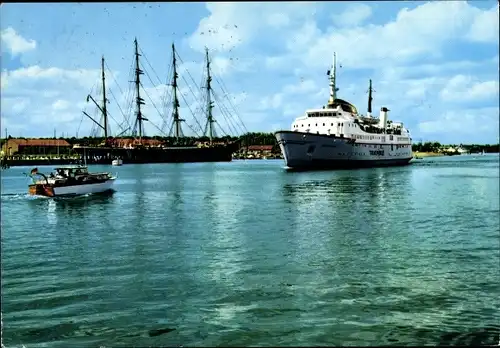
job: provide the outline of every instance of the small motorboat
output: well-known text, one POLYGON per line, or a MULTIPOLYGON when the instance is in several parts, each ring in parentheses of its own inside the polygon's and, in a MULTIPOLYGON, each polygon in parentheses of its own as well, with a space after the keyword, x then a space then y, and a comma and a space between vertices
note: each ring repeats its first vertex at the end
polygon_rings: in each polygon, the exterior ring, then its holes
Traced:
POLYGON ((116 178, 109 173, 105 172, 101 173, 89 173, 87 167, 83 166, 70 166, 55 168, 55 173, 52 173, 48 176, 39 172, 37 168, 31 169, 30 176, 33 180, 33 184, 29 185, 29 195, 38 195, 50 197, 72 195, 83 195, 91 193, 99 193, 111 190, 113 184, 116 178), (36 181, 35 176, 42 177, 36 181))
POLYGON ((115 158, 117 159, 112 160, 112 165, 115 166, 121 166, 123 164, 123 160, 119 158, 115 158))

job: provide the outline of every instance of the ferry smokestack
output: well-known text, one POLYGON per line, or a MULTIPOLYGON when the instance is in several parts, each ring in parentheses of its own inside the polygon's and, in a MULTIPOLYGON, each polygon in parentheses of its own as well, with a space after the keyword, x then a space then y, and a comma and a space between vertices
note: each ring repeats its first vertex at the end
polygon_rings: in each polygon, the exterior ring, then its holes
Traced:
POLYGON ((383 129, 386 129, 387 126, 388 114, 389 109, 385 107, 382 107, 380 111, 379 123, 379 127, 383 129))

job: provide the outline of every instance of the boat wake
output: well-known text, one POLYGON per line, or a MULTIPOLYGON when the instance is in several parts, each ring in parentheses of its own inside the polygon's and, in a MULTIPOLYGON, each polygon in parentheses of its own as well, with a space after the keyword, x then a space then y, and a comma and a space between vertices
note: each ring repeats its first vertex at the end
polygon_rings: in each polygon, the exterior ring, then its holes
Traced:
POLYGON ((45 198, 47 197, 37 196, 33 196, 28 194, 22 193, 8 193, 4 194, 1 194, 0 196, 2 201, 6 201, 23 200, 32 200, 41 198, 45 198))
POLYGON ((78 200, 95 197, 108 197, 113 195, 116 191, 113 189, 109 189, 109 190, 101 192, 94 193, 90 193, 78 195, 67 195, 52 197, 53 200, 59 200, 57 201, 64 200, 78 200))
POLYGON ((89 198, 94 197, 103 197, 112 196, 116 191, 113 189, 111 189, 106 191, 97 193, 89 193, 81 195, 69 195, 65 196, 49 197, 38 195, 33 195, 21 193, 6 193, 0 195, 1 199, 6 201, 25 200, 48 200, 50 199, 59 201, 62 200, 73 200, 89 198))

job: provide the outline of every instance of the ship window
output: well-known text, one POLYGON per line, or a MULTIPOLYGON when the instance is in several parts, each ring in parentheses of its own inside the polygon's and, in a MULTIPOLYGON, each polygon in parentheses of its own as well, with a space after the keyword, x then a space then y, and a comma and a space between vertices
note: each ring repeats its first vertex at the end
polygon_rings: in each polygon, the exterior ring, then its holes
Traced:
POLYGON ((308 127, 310 127, 310 124, 308 124, 308 127))
POLYGON ((340 126, 340 123, 338 123, 337 126, 340 126))
POLYGON ((316 122, 315 126, 319 125, 317 124, 316 122))
POLYGON ((323 123, 323 126, 325 126, 325 123, 323 123))
POLYGON ((331 126, 333 126, 333 123, 331 123, 331 126))

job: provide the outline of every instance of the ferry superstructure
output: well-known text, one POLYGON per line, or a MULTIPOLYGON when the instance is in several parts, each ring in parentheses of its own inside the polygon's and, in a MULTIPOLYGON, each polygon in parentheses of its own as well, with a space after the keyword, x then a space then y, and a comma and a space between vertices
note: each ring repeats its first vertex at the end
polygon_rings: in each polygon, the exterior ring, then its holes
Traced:
POLYGON ((409 130, 400 122, 393 122, 388 119, 389 108, 381 107, 379 118, 372 116, 372 84, 370 79, 367 116, 360 115, 355 106, 344 100, 337 98, 336 73, 336 57, 334 53, 332 69, 327 72, 330 82, 330 97, 326 106, 322 108, 306 110, 305 115, 299 117, 292 123, 291 130, 277 131, 275 135, 283 155, 287 167, 301 169, 326 168, 365 167, 403 165, 409 164, 412 157, 412 141, 409 130))

